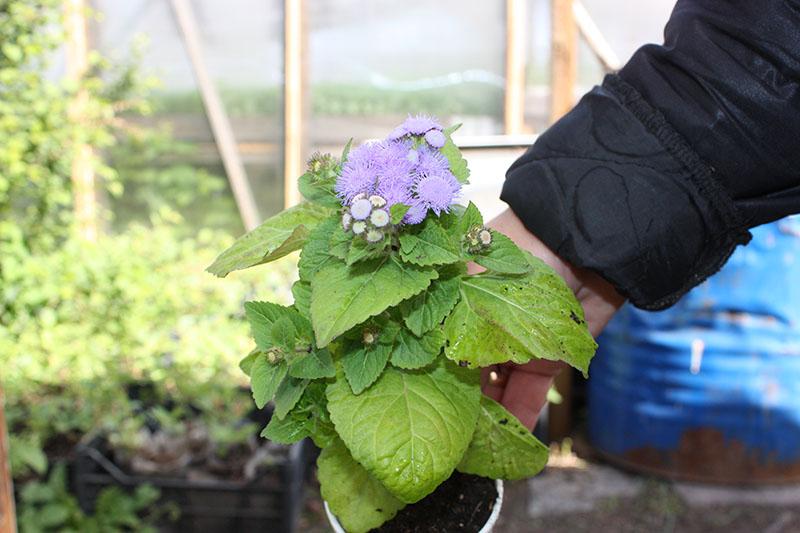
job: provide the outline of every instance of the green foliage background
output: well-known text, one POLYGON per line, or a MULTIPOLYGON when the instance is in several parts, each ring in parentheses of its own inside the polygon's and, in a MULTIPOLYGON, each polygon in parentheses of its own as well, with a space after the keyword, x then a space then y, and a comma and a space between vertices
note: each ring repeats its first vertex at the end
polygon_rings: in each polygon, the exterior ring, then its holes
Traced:
POLYGON ((146 418, 139 402, 128 395, 130 385, 149 384, 157 401, 174 402, 175 409, 160 413, 162 423, 179 422, 190 408, 220 440, 245 437, 235 426, 253 405, 236 364, 251 347, 241 305, 256 292, 287 302, 292 261, 267 274, 239 275, 232 284, 220 285, 202 268, 242 230, 224 178, 184 163, 193 148, 172 139, 168 128, 142 129, 131 119, 151 112, 149 93, 155 82, 139 73, 134 49, 129 63, 114 64, 93 52, 86 76, 76 83, 55 75, 52 65, 64 40, 61 0, 0 0, 0 369, 0 379, 10 431, 12 468, 22 497, 17 511, 24 531, 138 530, 142 507, 153 500, 147 495, 105 494, 98 503, 96 517, 84 517, 65 488, 64 475, 48 472, 65 451, 59 448, 104 432, 120 447, 133 446, 146 418), (85 242, 74 235, 70 173, 75 146, 84 143, 93 147, 102 205, 101 236, 96 242, 85 242), (69 104, 80 89, 88 96, 80 122, 70 117, 69 104))

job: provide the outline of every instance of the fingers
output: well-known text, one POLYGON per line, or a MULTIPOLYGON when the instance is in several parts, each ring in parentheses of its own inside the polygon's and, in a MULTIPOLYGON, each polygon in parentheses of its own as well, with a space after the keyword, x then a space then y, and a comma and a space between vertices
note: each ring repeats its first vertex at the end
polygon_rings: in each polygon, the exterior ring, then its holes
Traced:
POLYGON ((547 394, 556 375, 567 366, 566 363, 542 360, 534 360, 524 365, 506 364, 493 366, 482 369, 481 376, 481 386, 484 394, 503 405, 527 427, 533 429, 540 413, 546 402, 547 394))
POLYGON ((501 402, 510 369, 497 365, 481 369, 481 387, 484 394, 497 402, 501 402))

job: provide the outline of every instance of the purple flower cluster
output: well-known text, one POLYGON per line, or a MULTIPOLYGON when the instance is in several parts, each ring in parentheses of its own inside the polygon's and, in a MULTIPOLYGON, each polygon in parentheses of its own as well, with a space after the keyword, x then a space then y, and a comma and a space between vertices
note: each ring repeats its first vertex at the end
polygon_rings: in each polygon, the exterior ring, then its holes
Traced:
POLYGON ((386 210, 398 202, 411 207, 402 221, 411 224, 421 223, 430 209, 438 216, 442 211, 447 212, 458 196, 462 184, 450 172, 448 159, 438 150, 446 141, 441 126, 431 117, 421 115, 410 117, 390 134, 386 140, 364 144, 351 151, 337 181, 335 190, 346 206, 354 207, 354 199, 377 196, 384 200, 386 210))

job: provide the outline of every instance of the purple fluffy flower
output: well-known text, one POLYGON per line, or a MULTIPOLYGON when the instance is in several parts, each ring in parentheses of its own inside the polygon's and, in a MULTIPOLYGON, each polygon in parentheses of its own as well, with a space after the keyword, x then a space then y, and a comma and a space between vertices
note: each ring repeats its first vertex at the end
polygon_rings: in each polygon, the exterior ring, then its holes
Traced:
MULTIPOLYGON (((446 140, 439 124, 431 117, 419 115, 409 117, 402 125, 394 130, 387 140, 364 144, 353 150, 344 165, 335 187, 336 192, 353 217, 352 230, 356 233, 364 232, 363 222, 376 209, 388 211, 391 206, 401 202, 411 207, 403 219, 404 223, 415 224, 423 221, 429 210, 433 211, 437 216, 448 210, 460 192, 461 185, 450 171, 448 159, 438 150, 446 140), (425 135, 425 143, 419 145, 407 135, 425 135)), ((384 224, 380 211, 376 224, 384 224)))
POLYGON ((431 146, 435 148, 440 148, 444 146, 446 139, 443 133, 439 130, 434 129, 429 131, 425 135, 425 139, 427 143, 431 146))
POLYGON ((371 194, 374 190, 377 183, 378 169, 376 164, 377 156, 379 150, 378 143, 366 143, 351 151, 343 168, 341 175, 337 180, 335 187, 336 194, 347 203, 355 196, 360 193, 371 194))
POLYGON ((408 133, 416 135, 423 135, 429 131, 435 129, 440 130, 444 128, 432 117, 427 115, 420 114, 415 116, 409 116, 404 122, 401 127, 403 127, 408 133))
POLYGON ((455 199, 460 190, 460 184, 454 176, 449 172, 439 175, 430 175, 421 177, 416 183, 414 187, 414 192, 420 204, 433 211, 437 216, 443 211, 447 211, 455 199))
POLYGON ((421 223, 424 219, 426 215, 427 211, 427 207, 420 203, 411 206, 406 214, 403 219, 404 222, 410 224, 416 224, 421 223))
POLYGON ((418 149, 419 155, 419 160, 414 170, 415 176, 440 175, 449 172, 449 160, 437 150, 426 146, 422 146, 418 149))

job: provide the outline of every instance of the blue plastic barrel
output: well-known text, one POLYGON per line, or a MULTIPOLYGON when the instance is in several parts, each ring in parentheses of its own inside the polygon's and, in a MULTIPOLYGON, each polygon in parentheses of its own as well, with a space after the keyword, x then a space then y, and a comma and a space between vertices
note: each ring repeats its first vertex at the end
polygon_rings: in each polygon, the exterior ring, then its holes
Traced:
POLYGON ((721 271, 688 294, 673 307, 662 312, 646 312, 625 305, 600 338, 598 352, 592 363, 589 382, 589 435, 591 443, 605 458, 637 470, 678 478, 712 482, 779 482, 800 480, 800 218, 792 217, 753 229, 753 240, 748 246, 739 248, 721 271))

